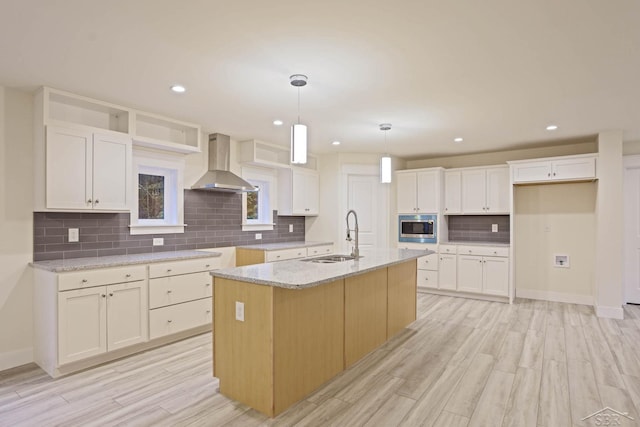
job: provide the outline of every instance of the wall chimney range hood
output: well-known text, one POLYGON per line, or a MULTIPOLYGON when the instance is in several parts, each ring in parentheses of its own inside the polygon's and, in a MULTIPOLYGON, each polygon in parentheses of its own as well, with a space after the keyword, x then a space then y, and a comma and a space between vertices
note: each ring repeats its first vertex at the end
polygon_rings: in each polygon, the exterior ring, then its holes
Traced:
POLYGON ((194 190, 216 191, 235 192, 233 193, 257 191, 258 189, 242 178, 230 172, 230 137, 219 133, 209 134, 209 170, 190 188, 194 190))

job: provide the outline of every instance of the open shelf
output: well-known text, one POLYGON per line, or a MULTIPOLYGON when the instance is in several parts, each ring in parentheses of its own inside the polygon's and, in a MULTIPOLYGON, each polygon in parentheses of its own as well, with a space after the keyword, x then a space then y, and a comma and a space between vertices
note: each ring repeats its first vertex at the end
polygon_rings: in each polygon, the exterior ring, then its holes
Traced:
POLYGON ((84 97, 68 94, 64 92, 46 88, 45 91, 45 103, 46 107, 45 120, 45 124, 60 123, 68 123, 91 127, 106 130, 127 133, 129 132, 129 111, 123 108, 110 104, 92 100, 84 97))
POLYGON ((155 148, 166 149, 173 151, 188 153, 200 152, 200 127, 197 125, 165 118, 147 113, 136 111, 134 114, 134 129, 133 136, 134 144, 155 148))

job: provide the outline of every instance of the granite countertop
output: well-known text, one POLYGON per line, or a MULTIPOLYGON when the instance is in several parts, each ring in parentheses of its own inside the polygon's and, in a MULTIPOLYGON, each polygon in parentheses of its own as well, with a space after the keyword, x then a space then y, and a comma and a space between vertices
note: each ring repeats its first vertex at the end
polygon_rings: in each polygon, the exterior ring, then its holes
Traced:
POLYGON ((194 250, 185 250, 183 251, 169 251, 165 252, 125 255, 94 257, 66 259, 62 260, 39 261, 30 263, 32 267, 54 272, 65 272, 114 267, 120 266, 179 260, 213 257, 220 257, 222 253, 194 250))
POLYGON ((297 242, 269 243, 265 244, 246 245, 240 246, 236 246, 239 248, 253 250, 269 251, 287 249, 292 249, 304 247, 310 247, 326 245, 332 245, 334 242, 308 241, 299 241, 297 242))
MULTIPOLYGON (((425 250, 393 249, 361 249, 361 259, 339 262, 330 264, 316 263, 299 259, 251 265, 246 266, 212 271, 211 276, 264 285, 292 289, 298 289, 311 287, 352 276, 397 264, 424 256, 425 250)), ((426 250, 427 254, 435 252, 426 250)))

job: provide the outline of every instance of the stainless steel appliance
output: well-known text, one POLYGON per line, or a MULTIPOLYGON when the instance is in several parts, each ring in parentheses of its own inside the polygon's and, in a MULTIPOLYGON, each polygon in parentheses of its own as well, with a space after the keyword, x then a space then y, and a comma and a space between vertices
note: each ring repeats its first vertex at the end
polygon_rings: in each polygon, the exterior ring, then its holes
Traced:
POLYGON ((399 242, 432 243, 437 243, 437 215, 433 214, 433 215, 422 214, 420 215, 400 215, 398 223, 399 236, 399 242))

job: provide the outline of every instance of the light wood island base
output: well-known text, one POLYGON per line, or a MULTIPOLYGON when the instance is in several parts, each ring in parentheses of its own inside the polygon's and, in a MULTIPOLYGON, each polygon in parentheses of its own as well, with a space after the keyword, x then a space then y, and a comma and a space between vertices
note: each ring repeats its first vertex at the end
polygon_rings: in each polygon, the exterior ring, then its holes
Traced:
POLYGON ((416 260, 412 260, 327 283, 301 289, 290 289, 251 283, 219 277, 214 278, 213 364, 214 374, 220 381, 220 393, 249 406, 270 417, 276 416, 376 348, 416 319, 416 260), (236 320, 236 302, 244 302, 244 321, 236 320))

